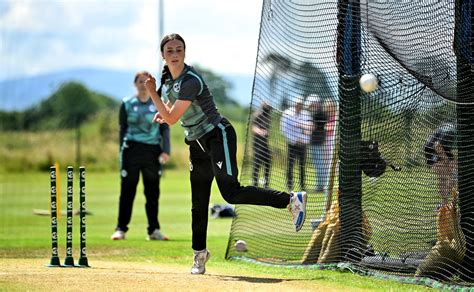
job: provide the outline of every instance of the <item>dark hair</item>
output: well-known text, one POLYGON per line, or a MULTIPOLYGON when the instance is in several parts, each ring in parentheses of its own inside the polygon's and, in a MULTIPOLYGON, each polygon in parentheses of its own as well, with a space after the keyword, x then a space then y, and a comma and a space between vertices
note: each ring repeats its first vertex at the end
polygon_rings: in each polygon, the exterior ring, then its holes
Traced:
POLYGON ((138 71, 135 76, 134 81, 134 83, 136 83, 139 77, 140 76, 144 75, 146 76, 150 76, 151 74, 147 71, 138 71))
POLYGON ((178 40, 182 42, 184 46, 184 49, 186 49, 186 45, 184 40, 180 35, 175 33, 171 33, 163 37, 163 38, 160 45, 160 51, 163 52, 164 48, 164 47, 166 44, 168 42, 172 40, 178 40))
POLYGON ((270 113, 272 110, 271 104, 270 106, 269 104, 264 102, 262 106, 262 112, 266 113, 270 113))

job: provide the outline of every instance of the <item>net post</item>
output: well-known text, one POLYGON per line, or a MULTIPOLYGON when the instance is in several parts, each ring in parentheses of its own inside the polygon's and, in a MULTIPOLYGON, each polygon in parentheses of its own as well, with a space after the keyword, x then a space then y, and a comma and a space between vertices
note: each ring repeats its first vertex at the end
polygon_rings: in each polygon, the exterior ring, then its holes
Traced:
POLYGON ((340 104, 339 110, 340 124, 340 143, 339 196, 340 218, 340 236, 339 241, 341 261, 345 260, 349 255, 349 251, 355 248, 360 248, 362 229, 362 217, 361 194, 362 184, 361 180, 360 159, 361 124, 361 100, 359 82, 361 71, 360 65, 361 43, 361 28, 360 5, 359 1, 347 0, 338 0, 337 64, 339 75, 338 87, 340 104))
POLYGON ((474 146, 472 142, 474 138, 474 84, 473 67, 474 61, 473 50, 474 42, 472 32, 474 21, 472 10, 473 0, 461 1, 463 0, 455 0, 455 21, 454 44, 457 67, 457 102, 456 106, 457 118, 458 144, 458 185, 459 195, 460 225, 466 241, 466 251, 463 262, 461 266, 463 270, 461 274, 469 281, 474 280, 474 232, 472 228, 474 224, 474 197, 471 195, 474 190, 474 168, 472 165, 472 157, 474 157, 474 146))

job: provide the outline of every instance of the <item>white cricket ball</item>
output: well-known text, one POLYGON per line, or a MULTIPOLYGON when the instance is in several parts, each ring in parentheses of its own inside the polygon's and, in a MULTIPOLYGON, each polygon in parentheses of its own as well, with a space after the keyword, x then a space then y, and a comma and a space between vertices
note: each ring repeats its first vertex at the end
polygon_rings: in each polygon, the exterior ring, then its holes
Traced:
POLYGON ((247 249, 247 245, 245 241, 243 240, 237 240, 234 245, 235 250, 239 252, 245 252, 249 249, 247 249))
POLYGON ((362 75, 359 81, 360 86, 363 91, 367 93, 368 93, 372 92, 376 90, 378 86, 378 81, 376 76, 370 73, 368 73, 363 75, 362 75))

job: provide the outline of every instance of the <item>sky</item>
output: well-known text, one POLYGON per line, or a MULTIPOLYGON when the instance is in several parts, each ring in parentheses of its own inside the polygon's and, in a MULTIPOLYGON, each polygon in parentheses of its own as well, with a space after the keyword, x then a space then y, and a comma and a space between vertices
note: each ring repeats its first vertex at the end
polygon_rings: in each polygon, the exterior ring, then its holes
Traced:
MULTIPOLYGON (((158 0, 21 0, 0 0, 0 80, 29 76, 76 68, 102 68, 122 70, 159 72, 159 25, 158 0)), ((164 33, 178 32, 186 41, 186 62, 190 64, 198 64, 220 74, 241 74, 250 75, 254 73, 257 50, 262 0, 223 1, 219 0, 163 0, 164 14, 164 33)))

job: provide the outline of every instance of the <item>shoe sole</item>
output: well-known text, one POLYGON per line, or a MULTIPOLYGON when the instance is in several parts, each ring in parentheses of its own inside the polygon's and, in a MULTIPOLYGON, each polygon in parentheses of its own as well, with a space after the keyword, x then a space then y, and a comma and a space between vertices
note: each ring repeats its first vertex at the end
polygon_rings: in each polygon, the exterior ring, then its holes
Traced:
POLYGON ((295 228, 296 232, 300 231, 305 221, 306 213, 307 194, 299 192, 298 194, 297 192, 297 197, 300 202, 302 202, 303 208, 301 208, 305 211, 300 211, 300 213, 298 215, 297 221, 295 225, 295 228))

